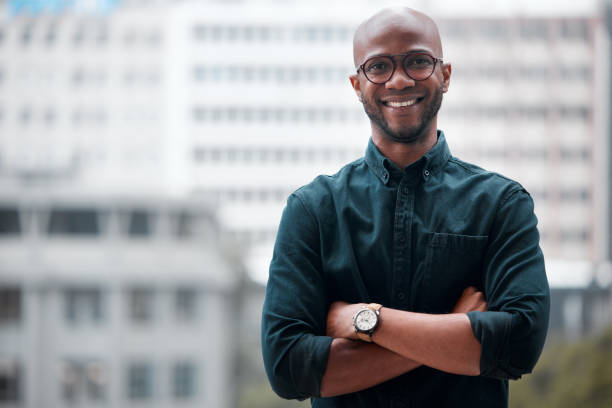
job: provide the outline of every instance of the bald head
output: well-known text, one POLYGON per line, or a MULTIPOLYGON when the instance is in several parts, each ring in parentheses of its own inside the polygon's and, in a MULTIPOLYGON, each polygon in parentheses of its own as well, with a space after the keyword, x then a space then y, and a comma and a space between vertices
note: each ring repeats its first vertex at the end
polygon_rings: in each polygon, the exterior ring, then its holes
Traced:
MULTIPOLYGON (((405 41, 407 47, 432 52, 435 57, 442 58, 442 46, 437 25, 430 17, 413 9, 405 8, 388 8, 382 10, 359 25, 354 35, 353 42, 353 48, 354 62, 356 67, 369 57, 376 54, 387 41, 405 41)), ((407 49, 401 52, 412 51, 407 49)))

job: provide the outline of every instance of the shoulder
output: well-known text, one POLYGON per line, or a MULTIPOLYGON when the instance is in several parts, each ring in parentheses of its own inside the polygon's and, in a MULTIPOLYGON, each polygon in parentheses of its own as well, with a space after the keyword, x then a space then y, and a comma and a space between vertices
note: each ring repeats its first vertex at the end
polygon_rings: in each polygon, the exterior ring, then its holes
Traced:
POLYGON ((497 172, 487 170, 477 165, 462 160, 456 157, 452 156, 449 160, 445 170, 445 176, 450 178, 451 181, 472 186, 485 193, 493 194, 503 202, 518 193, 529 195, 526 189, 518 182, 497 172))
POLYGON ((319 175, 309 183, 297 189, 290 195, 290 199, 297 198, 310 212, 318 212, 321 208, 333 206, 334 201, 341 195, 347 194, 349 186, 353 183, 355 179, 361 179, 368 176, 369 170, 363 157, 344 165, 337 173, 330 175, 319 175))

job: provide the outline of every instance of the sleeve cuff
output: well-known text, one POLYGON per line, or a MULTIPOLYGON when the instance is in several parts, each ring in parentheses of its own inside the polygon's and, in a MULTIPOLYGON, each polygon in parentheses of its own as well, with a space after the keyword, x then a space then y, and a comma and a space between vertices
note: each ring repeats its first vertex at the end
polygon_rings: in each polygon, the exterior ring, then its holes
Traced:
POLYGON ((518 370, 513 370, 508 361, 504 360, 504 356, 509 354, 505 352, 508 346, 508 341, 512 323, 512 314, 505 312, 497 312, 491 311, 483 312, 473 311, 467 313, 469 319, 475 336, 481 345, 480 371, 482 376, 503 379, 516 379, 520 378, 521 374, 518 370))

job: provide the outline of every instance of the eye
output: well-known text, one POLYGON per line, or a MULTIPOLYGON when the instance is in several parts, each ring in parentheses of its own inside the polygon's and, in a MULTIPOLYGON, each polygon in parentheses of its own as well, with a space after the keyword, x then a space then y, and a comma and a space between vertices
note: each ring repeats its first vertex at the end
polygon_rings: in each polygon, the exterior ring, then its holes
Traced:
POLYGON ((368 73, 375 74, 388 72, 391 68, 391 62, 385 59, 377 59, 368 62, 365 67, 365 71, 368 73))
POLYGON ((426 55, 418 55, 411 57, 407 58, 405 64, 407 68, 417 69, 422 68, 427 68, 432 66, 434 62, 432 58, 426 55))

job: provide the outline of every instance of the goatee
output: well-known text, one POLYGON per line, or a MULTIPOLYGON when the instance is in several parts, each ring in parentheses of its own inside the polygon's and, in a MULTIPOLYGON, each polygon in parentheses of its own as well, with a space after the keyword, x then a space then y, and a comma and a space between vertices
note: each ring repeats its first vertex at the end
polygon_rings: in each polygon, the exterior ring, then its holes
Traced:
POLYGON ((395 142, 407 144, 414 144, 420 142, 427 137, 426 130, 436 116, 441 106, 443 95, 442 85, 435 93, 431 102, 421 117, 419 122, 413 126, 406 127, 396 130, 391 128, 379 108, 378 110, 364 97, 362 101, 365 111, 374 126, 378 127, 389 139, 395 142))

